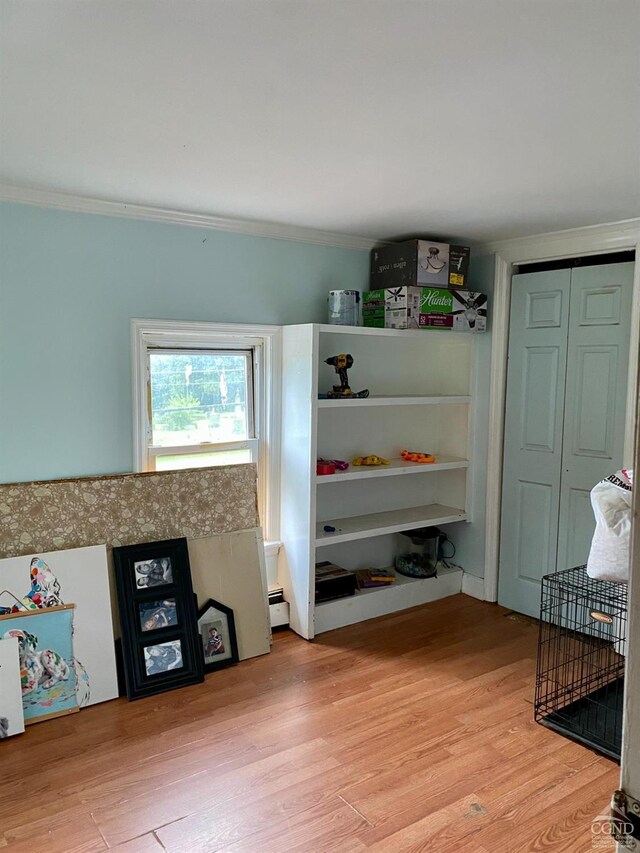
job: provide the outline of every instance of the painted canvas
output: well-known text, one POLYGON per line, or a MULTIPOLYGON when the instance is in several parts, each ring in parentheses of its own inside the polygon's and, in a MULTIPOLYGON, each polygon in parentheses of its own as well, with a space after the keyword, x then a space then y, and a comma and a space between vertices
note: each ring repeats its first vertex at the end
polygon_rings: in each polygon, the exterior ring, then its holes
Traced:
POLYGON ((12 614, 0 617, 0 638, 5 639, 14 638, 18 641, 20 678, 24 719, 26 724, 78 711, 72 635, 74 605, 70 604, 12 614))
POLYGON ((0 639, 0 740, 23 732, 25 731, 22 698, 19 659, 19 642, 17 637, 12 637, 5 639, 0 639))
POLYGON ((118 694, 115 654, 106 550, 106 545, 88 547, 36 554, 0 560, 0 589, 8 590, 15 596, 42 608, 69 603, 75 603, 73 643, 79 708, 116 698, 118 694))

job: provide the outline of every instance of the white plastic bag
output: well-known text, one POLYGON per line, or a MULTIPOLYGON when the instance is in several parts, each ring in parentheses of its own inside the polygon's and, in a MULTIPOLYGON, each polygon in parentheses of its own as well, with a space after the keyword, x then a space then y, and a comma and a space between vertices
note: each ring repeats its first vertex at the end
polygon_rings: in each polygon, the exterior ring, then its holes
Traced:
POLYGON ((596 527, 593 537, 587 567, 589 577, 600 580, 627 583, 629 579, 630 553, 631 511, 633 471, 623 469, 599 482, 591 491, 591 502, 596 520, 596 527))

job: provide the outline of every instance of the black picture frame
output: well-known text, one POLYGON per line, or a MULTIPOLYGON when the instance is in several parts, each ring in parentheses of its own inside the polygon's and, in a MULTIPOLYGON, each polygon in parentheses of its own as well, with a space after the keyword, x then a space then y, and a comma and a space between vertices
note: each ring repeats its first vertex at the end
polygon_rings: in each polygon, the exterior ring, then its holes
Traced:
POLYGON ((204 664, 204 671, 208 673, 238 663, 239 659, 234 616, 233 610, 220 602, 209 599, 205 605, 199 609, 197 622, 201 652, 204 664))
POLYGON ((185 537, 113 548, 113 556, 121 625, 123 664, 127 697, 132 700, 201 682, 204 678, 203 658, 197 624, 197 607, 193 591, 187 544, 185 537))

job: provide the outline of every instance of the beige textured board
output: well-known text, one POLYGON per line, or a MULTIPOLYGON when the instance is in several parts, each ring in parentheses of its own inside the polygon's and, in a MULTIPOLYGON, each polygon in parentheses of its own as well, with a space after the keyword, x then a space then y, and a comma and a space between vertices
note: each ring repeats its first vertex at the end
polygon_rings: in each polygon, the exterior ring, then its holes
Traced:
POLYGON ((0 485, 0 557, 11 557, 43 551, 67 549, 106 543, 109 547, 181 537, 205 537, 259 526, 256 490, 256 470, 253 464, 183 470, 0 485))
POLYGON ((193 585, 200 608, 209 599, 214 599, 233 609, 238 643, 239 656, 241 660, 270 652, 271 634, 264 556, 264 546, 261 529, 252 529, 221 535, 187 540, 193 585))

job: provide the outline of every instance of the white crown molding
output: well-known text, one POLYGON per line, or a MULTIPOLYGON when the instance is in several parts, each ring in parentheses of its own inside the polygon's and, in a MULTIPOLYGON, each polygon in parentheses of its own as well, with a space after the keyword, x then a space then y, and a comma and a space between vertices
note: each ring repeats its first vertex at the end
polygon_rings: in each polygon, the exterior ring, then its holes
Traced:
POLYGON ((508 263, 519 263, 543 261, 566 257, 598 254, 630 248, 640 240, 640 217, 617 222, 594 225, 498 241, 483 243, 476 248, 478 253, 497 253, 508 263))
POLYGON ((303 227, 197 213, 97 199, 57 192, 0 184, 0 201, 34 205, 69 211, 152 221, 228 232, 257 237, 261 237, 350 249, 369 250, 383 241, 303 227))

